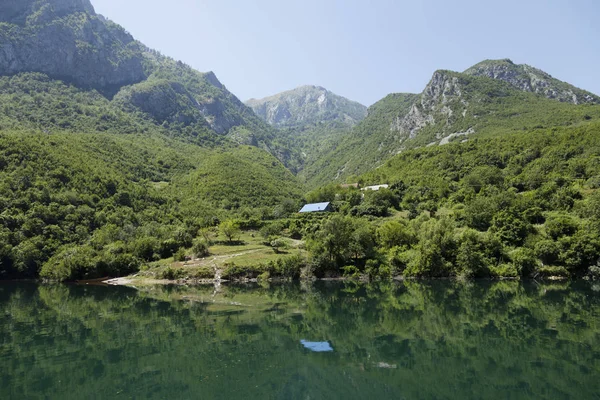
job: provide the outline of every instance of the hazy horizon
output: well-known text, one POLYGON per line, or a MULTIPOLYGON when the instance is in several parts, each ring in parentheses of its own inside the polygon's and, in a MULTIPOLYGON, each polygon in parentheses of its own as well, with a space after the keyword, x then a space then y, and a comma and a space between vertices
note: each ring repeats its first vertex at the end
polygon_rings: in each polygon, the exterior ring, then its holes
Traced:
POLYGON ((519 64, 528 64, 546 71, 556 78, 600 95, 600 81, 596 75, 600 56, 596 21, 600 16, 600 5, 591 0, 561 1, 523 1, 509 0, 494 10, 474 0, 460 0, 451 4, 441 0, 432 0, 419 3, 389 0, 375 0, 368 4, 358 1, 324 1, 282 2, 275 0, 259 0, 251 4, 227 0, 172 0, 166 9, 163 2, 135 0, 91 0, 97 12, 121 25, 144 44, 204 72, 213 71, 224 85, 242 100, 263 98, 304 85, 316 85, 368 106, 391 93, 401 92, 420 93, 437 69, 462 71, 483 60, 509 58, 519 64))

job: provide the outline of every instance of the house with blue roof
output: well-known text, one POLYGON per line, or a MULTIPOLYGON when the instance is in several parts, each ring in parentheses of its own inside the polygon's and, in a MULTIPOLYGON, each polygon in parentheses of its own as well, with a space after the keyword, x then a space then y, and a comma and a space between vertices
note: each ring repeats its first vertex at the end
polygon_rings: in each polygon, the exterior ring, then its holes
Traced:
POLYGON ((331 204, 330 202, 325 202, 323 203, 317 203, 307 204, 298 212, 301 213, 306 213, 325 212, 330 212, 332 211, 331 204))

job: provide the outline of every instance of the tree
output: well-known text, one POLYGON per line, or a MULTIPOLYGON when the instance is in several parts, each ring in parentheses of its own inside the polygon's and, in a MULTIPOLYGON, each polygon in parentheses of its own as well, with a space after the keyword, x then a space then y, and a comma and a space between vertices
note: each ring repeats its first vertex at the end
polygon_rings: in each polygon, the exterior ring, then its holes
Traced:
POLYGON ((308 244, 309 249, 315 258, 326 258, 329 263, 339 267, 345 265, 345 261, 349 258, 352 236, 355 230, 354 219, 338 215, 334 215, 321 223, 319 229, 312 237, 308 244))
POLYGON ((491 230, 505 243, 511 245, 521 245, 527 236, 531 228, 528 222, 525 221, 514 213, 507 211, 501 211, 495 215, 492 221, 491 230))
POLYGON ((228 239, 229 242, 231 243, 241 235, 241 230, 238 222, 230 219, 223 222, 219 225, 219 232, 228 239))
POLYGON ((469 278, 480 276, 485 272, 489 263, 485 253, 485 245, 480 237, 480 233, 472 229, 468 229, 460 236, 460 244, 458 248, 456 260, 456 266, 460 275, 469 278))
POLYGON ((213 241, 215 234, 213 227, 206 227, 199 229, 198 234, 200 236, 201 236, 204 241, 209 245, 213 243, 213 241))
POLYGON ((431 219, 423 223, 420 228, 420 240, 415 249, 415 257, 411 260, 405 273, 410 276, 428 276, 435 277, 450 276, 452 271, 456 256, 456 242, 454 239, 454 222, 448 218, 442 218, 438 219, 431 219))
POLYGON ((198 258, 202 258, 208 256, 209 254, 209 246, 207 242, 202 239, 195 239, 192 248, 192 252, 194 256, 198 258))
POLYGON ((408 246, 415 242, 415 236, 414 234, 405 221, 389 221, 381 225, 377 230, 377 236, 379 244, 388 249, 397 246, 408 246))
POLYGON ((362 258, 369 258, 373 255, 375 246, 374 236, 374 232, 368 225, 364 224, 359 224, 355 229, 352 235, 350 245, 349 247, 356 262, 357 261, 362 258))

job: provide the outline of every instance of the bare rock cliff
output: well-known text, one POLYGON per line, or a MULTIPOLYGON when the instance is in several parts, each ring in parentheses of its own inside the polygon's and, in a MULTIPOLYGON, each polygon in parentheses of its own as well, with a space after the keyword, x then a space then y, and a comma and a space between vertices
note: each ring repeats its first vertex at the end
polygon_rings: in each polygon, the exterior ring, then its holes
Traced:
POLYGON ((143 52, 141 46, 124 29, 96 14, 89 0, 8 0, 0 3, 0 20, 5 23, 0 26, 0 75, 10 75, 22 72, 39 72, 84 87, 93 88, 110 95, 116 93, 120 87, 142 81, 146 76, 143 66, 143 52))

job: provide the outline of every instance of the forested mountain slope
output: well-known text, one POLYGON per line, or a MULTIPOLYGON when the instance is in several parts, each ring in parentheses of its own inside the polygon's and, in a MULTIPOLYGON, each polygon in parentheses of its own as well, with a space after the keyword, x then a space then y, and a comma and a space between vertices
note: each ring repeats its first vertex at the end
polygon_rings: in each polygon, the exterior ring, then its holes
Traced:
POLYGON ((284 92, 262 99, 251 99, 246 102, 258 116, 273 126, 279 129, 279 137, 293 149, 301 155, 301 166, 298 170, 302 179, 306 176, 304 169, 310 171, 311 167, 321 159, 349 134, 350 130, 367 116, 367 107, 338 95, 318 86, 304 86, 284 92))
POLYGON ((416 224, 421 213, 434 216, 437 227, 427 234, 416 232, 421 240, 402 248, 409 253, 397 255, 410 275, 440 275, 433 269, 440 268, 450 275, 472 274, 482 276, 495 273, 517 276, 581 276, 588 274, 596 279, 600 276, 599 260, 600 248, 600 147, 598 139, 600 132, 600 115, 575 126, 534 129, 526 132, 474 138, 467 142, 409 150, 388 160, 383 166, 362 176, 364 183, 390 182, 399 195, 400 206, 416 224))
POLYGON ((37 277, 41 270, 46 277, 61 279, 126 274, 135 270, 144 262, 170 256, 180 248, 190 246, 200 227, 211 226, 244 210, 268 215, 274 207, 287 200, 298 202, 302 195, 302 190, 291 173, 277 160, 262 150, 249 146, 228 146, 217 150, 203 148, 151 132, 141 134, 58 133, 46 134, 2 131, 0 138, 0 278, 37 277))
POLYGON ((177 250, 190 247, 200 226, 213 226, 221 220, 244 214, 248 219, 257 214, 269 219, 274 208, 284 202, 299 203, 303 187, 282 162, 294 170, 298 159, 277 136, 275 130, 257 116, 221 84, 213 73, 202 73, 151 50, 135 40, 122 28, 97 14, 88 0, 13 0, 0 3, 0 189, 0 278, 41 276, 62 280, 107 275, 122 275, 138 269, 143 262, 171 256, 177 250))
MULTIPOLYGON (((77 108, 71 97, 74 91, 105 108, 106 112, 96 117, 109 120, 116 114, 137 120, 142 124, 148 121, 192 140, 200 136, 204 144, 229 140, 233 142, 252 145, 265 149, 294 169, 298 163, 296 158, 276 136, 274 129, 264 122, 220 83, 214 73, 202 73, 151 50, 136 40, 121 27, 95 13, 89 0, 24 0, 3 2, 1 6, 0 39, 2 46, 0 53, 0 75, 15 76, 26 95, 41 94, 49 90, 40 86, 52 85, 52 102, 63 102, 62 108, 77 108)), ((43 121, 33 120, 43 130, 64 128, 42 117, 43 121)), ((14 83, 10 82, 0 95, 20 96, 10 88, 14 83)), ((102 131, 104 124, 88 123, 89 128, 102 131)), ((18 110, 26 120, 30 110, 18 110)), ((68 116, 79 119, 82 115, 76 111, 68 116)), ((19 102, 12 102, 11 107, 18 107, 19 102)))
POLYGON ((576 125, 597 116, 600 111, 599 97, 557 80, 542 72, 527 66, 518 66, 506 60, 484 62, 462 73, 447 71, 436 71, 423 92, 418 95, 394 95, 399 104, 394 104, 394 96, 389 96, 377 104, 386 108, 386 118, 382 118, 374 111, 335 147, 331 153, 323 156, 313 168, 315 172, 307 174, 309 184, 322 183, 332 179, 341 180, 377 167, 394 155, 415 147, 444 145, 454 140, 468 140, 476 135, 500 134, 519 131, 525 133, 531 129, 570 125, 576 125))

